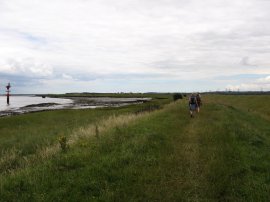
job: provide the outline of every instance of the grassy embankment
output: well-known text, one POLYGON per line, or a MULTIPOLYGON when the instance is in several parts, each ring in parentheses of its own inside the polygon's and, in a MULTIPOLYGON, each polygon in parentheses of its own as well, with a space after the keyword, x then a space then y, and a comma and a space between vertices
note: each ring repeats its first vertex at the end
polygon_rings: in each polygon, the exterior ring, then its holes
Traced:
POLYGON ((270 133, 269 114, 270 110, 264 100, 269 100, 269 96, 254 96, 249 99, 244 96, 208 96, 200 114, 193 119, 189 118, 185 99, 171 104, 161 110, 140 115, 126 114, 99 122, 99 132, 97 137, 93 124, 70 132, 70 149, 66 152, 58 151, 53 155, 34 165, 20 168, 11 173, 2 173, 0 181, 0 200, 29 201, 188 201, 268 201, 270 191, 270 133))
POLYGON ((153 109, 161 107, 172 100, 171 96, 167 95, 153 95, 153 101, 137 105, 131 105, 119 108, 105 108, 77 110, 61 110, 42 112, 21 115, 19 116, 5 117, 0 119, 0 172, 9 172, 21 166, 21 164, 25 164, 24 158, 29 157, 35 157, 36 153, 44 153, 44 151, 58 143, 58 139, 60 136, 64 136, 68 137, 80 128, 86 127, 90 124, 96 125, 94 124, 109 117, 133 113, 139 113, 145 111, 150 111, 153 109))

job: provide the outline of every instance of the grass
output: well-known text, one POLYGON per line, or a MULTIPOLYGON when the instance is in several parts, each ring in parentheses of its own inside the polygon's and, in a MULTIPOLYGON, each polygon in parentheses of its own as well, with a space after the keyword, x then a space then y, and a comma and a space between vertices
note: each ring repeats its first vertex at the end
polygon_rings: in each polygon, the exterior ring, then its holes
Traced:
POLYGON ((183 100, 172 103, 160 110, 136 114, 131 114, 131 109, 124 109, 130 112, 113 115, 106 114, 98 121, 76 127, 68 136, 70 147, 67 152, 58 151, 53 155, 32 165, 22 167, 11 174, 3 173, 0 177, 0 200, 5 201, 268 201, 270 190, 270 126, 268 116, 269 109, 261 110, 259 106, 268 105, 258 96, 253 96, 249 105, 246 97, 222 96, 210 95, 204 98, 204 105, 201 112, 193 120, 188 116, 187 101, 183 100), (99 136, 95 136, 96 126, 98 124, 99 136))
POLYGON ((67 136, 72 133, 73 130, 87 125, 91 123, 97 122, 99 120, 112 115, 117 115, 121 114, 134 113, 141 111, 146 110, 151 106, 161 106, 167 103, 172 99, 171 96, 167 96, 166 99, 158 100, 160 99, 154 99, 153 101, 139 105, 132 105, 124 107, 118 108, 89 109, 81 110, 62 110, 42 112, 28 114, 17 116, 9 117, 5 117, 0 119, 0 148, 3 150, 15 147, 18 149, 24 151, 22 152, 28 154, 34 153, 36 148, 45 143, 50 144, 56 140, 60 135, 65 135, 67 136))
POLYGON ((213 95, 215 96, 211 96, 208 98, 216 103, 222 104, 228 107, 234 108, 238 108, 247 112, 250 112, 267 119, 270 120, 270 108, 266 106, 269 101, 269 95, 255 95, 257 96, 251 95, 231 95, 221 96, 217 96, 213 95))

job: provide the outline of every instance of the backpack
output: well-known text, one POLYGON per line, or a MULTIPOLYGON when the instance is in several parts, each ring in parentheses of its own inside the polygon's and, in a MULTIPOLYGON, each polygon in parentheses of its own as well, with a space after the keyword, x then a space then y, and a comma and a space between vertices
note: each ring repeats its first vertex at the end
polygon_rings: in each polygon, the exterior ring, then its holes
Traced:
POLYGON ((190 104, 196 104, 196 97, 192 96, 190 99, 190 104))

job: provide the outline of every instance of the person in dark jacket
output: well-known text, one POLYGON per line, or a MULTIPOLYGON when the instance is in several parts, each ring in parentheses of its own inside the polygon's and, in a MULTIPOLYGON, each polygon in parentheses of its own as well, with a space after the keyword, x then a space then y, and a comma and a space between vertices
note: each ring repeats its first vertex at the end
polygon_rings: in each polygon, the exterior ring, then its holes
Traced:
POLYGON ((201 96, 198 92, 196 96, 198 107, 197 105, 197 110, 198 114, 200 112, 200 108, 202 105, 202 101, 201 96))
POLYGON ((190 117, 192 118, 194 117, 194 113, 196 112, 198 105, 197 99, 195 94, 191 94, 191 96, 189 98, 189 103, 190 117))

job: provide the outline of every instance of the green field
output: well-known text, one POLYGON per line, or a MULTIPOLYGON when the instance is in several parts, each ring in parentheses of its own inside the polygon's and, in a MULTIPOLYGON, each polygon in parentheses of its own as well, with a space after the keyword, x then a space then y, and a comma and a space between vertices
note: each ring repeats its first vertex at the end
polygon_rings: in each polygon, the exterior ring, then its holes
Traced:
POLYGON ((203 100, 204 104, 200 113, 190 119, 186 99, 173 102, 169 95, 155 95, 155 99, 149 103, 119 108, 112 108, 89 110, 65 110, 28 114, 20 116, 0 118, 0 146, 1 150, 0 173, 0 201, 269 201, 270 189, 270 121, 269 95, 254 95, 250 96, 238 95, 204 95, 203 100), (58 139, 61 135, 67 137, 68 150, 64 151, 60 148, 58 139))

